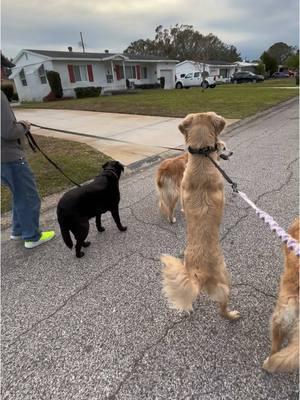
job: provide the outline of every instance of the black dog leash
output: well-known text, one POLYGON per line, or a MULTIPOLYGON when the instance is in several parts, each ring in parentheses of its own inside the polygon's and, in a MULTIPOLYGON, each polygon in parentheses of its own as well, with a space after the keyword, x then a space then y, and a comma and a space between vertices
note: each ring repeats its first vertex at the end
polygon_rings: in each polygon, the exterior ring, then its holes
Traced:
POLYGON ((233 192, 238 193, 237 184, 238 183, 233 182, 231 179, 221 167, 211 158, 209 154, 207 155, 206 155, 211 161, 223 176, 228 183, 232 186, 233 192))
POLYGON ((40 148, 38 144, 29 130, 26 133, 26 137, 28 141, 29 145, 35 153, 37 148, 43 156, 60 172, 63 176, 71 182, 78 187, 81 187, 81 185, 76 182, 67 175, 64 172, 54 161, 50 159, 44 151, 40 148))

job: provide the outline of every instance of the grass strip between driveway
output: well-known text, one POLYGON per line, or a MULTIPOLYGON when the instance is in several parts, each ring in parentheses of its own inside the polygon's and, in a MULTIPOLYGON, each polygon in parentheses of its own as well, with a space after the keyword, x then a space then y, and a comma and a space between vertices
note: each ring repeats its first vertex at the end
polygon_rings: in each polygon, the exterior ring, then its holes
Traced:
MULTIPOLYGON (((45 153, 62 168, 62 170, 76 182, 81 183, 93 178, 99 174, 102 165, 111 158, 102 153, 97 151, 85 144, 54 138, 35 135, 36 141, 45 153)), ((39 151, 33 152, 26 142, 24 146, 26 157, 34 173, 37 183, 39 192, 42 198, 46 196, 63 190, 73 186, 62 174, 49 163, 39 151)), ((9 191, 5 186, 1 185, 1 214, 11 209, 11 196, 9 191)))

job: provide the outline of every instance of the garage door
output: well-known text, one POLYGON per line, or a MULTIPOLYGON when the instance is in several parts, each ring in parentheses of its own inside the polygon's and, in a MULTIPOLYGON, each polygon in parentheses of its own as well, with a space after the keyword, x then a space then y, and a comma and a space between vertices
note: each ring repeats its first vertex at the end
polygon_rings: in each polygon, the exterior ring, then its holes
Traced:
POLYGON ((168 70, 164 69, 165 70, 160 70, 160 76, 165 78, 165 84, 164 88, 167 89, 174 89, 175 82, 174 81, 173 72, 172 70, 168 70))

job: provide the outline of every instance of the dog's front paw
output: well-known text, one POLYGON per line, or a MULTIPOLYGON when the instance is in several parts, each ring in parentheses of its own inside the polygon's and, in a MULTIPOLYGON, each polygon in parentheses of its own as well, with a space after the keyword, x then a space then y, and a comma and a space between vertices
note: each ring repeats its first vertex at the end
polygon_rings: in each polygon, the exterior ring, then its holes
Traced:
POLYGON ((226 317, 230 320, 236 320, 240 318, 241 316, 239 311, 233 310, 232 311, 228 311, 226 317))
POLYGON ((118 229, 123 232, 127 230, 127 227, 125 226, 119 226, 118 229))
POLYGON ((266 370, 267 371, 269 371, 269 357, 267 357, 263 363, 262 368, 266 370))
POLYGON ((76 254, 77 259, 78 258, 82 258, 83 257, 85 253, 81 251, 77 253, 76 254))

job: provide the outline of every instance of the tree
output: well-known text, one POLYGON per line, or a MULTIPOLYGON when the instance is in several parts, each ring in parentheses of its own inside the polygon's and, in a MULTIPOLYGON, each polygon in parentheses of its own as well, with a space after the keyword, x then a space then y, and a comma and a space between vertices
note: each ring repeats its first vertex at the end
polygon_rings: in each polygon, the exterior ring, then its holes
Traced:
POLYGON ((140 39, 130 44, 124 52, 128 54, 144 55, 146 54, 160 56, 181 61, 188 60, 200 61, 219 60, 231 62, 242 60, 235 46, 224 44, 219 38, 212 34, 204 35, 194 29, 192 25, 176 25, 169 28, 165 28, 160 24, 155 30, 155 36, 154 40, 148 39, 140 39))
POLYGON ((294 54, 295 52, 295 47, 291 46, 288 46, 286 43, 282 42, 277 42, 272 45, 267 51, 270 56, 275 59, 278 65, 280 65, 284 64, 288 57, 294 54))
POLYGON ((278 65, 276 59, 271 56, 270 55, 269 53, 265 51, 260 57, 262 61, 265 65, 266 72, 271 76, 273 73, 277 71, 278 67, 278 65))
POLYGON ((299 51, 298 49, 297 53, 288 57, 285 63, 286 63, 287 67, 293 69, 299 69, 299 51))

